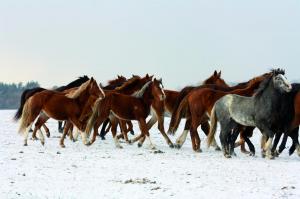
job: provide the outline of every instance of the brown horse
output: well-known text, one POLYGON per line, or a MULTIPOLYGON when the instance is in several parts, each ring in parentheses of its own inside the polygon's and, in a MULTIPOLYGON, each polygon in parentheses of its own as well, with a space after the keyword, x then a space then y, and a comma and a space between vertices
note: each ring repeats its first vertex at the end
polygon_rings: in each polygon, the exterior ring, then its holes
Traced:
MULTIPOLYGON (((116 118, 123 120, 134 120, 138 121, 141 132, 141 134, 134 139, 133 138, 133 142, 139 140, 142 136, 146 136, 150 143, 151 148, 154 149, 155 148, 150 139, 150 137, 146 122, 146 119, 150 112, 151 105, 154 98, 159 98, 164 99, 165 97, 164 93, 161 87, 160 88, 161 82, 155 79, 148 82, 133 96, 121 94, 115 92, 107 93, 106 98, 95 103, 95 108, 93 113, 89 120, 86 130, 86 133, 89 133, 94 126, 94 131, 91 143, 95 141, 97 133, 97 129, 102 123, 105 119, 109 117, 112 123, 113 127, 116 122, 116 118)), ((112 128, 112 134, 117 148, 122 148, 117 138, 116 133, 116 129, 112 128)), ((124 134, 125 139, 127 134, 124 134)))
MULTIPOLYGON (((105 95, 103 91, 98 85, 96 81, 92 78, 80 86, 80 89, 77 89, 76 93, 74 98, 68 98, 62 93, 50 90, 46 90, 38 93, 29 98, 26 102, 23 109, 21 118, 21 122, 19 132, 24 134, 24 145, 27 146, 27 139, 29 130, 32 124, 37 117, 42 112, 54 119, 62 121, 63 120, 70 120, 79 130, 83 131, 84 124, 78 119, 80 117, 83 107, 90 96, 96 96, 102 98, 104 98, 105 95)), ((39 134, 42 144, 44 144, 44 139, 43 134, 39 130, 39 134)), ((84 144, 88 144, 86 139, 83 139, 84 144)), ((64 145, 61 141, 61 146, 64 147, 64 145)), ((85 138, 84 132, 82 135, 85 138)))
MULTIPOLYGON (((209 88, 201 88, 192 90, 182 101, 180 105, 175 114, 175 118, 172 118, 169 130, 172 134, 176 131, 179 125, 181 117, 186 114, 187 121, 186 126, 190 127, 190 131, 192 142, 193 150, 199 152, 201 151, 200 146, 200 139, 197 130, 198 126, 209 119, 208 117, 215 102, 219 99, 225 95, 230 94, 236 94, 246 96, 251 96, 254 92, 254 90, 258 88, 259 84, 265 79, 264 75, 250 81, 249 85, 244 89, 237 89, 232 91, 226 92, 209 88)), ((216 143, 214 140, 215 145, 216 147, 216 143)))
MULTIPOLYGON (((112 93, 118 93, 126 95, 136 95, 137 92, 143 87, 145 83, 150 81, 151 80, 153 76, 149 76, 147 73, 146 76, 142 78, 139 76, 135 75, 123 84, 113 90, 105 90, 103 91, 107 94, 105 95, 112 93)), ((131 121, 124 121, 120 119, 115 119, 112 124, 112 121, 111 124, 111 130, 115 130, 116 131, 117 126, 120 125, 121 129, 122 135, 125 134, 127 135, 127 131, 128 132, 132 130, 132 125, 131 121), (126 128, 126 125, 130 126, 128 127, 130 128, 126 128)), ((94 128, 98 135, 98 129, 100 126, 102 124, 100 124, 94 128)), ((104 126, 104 123, 109 123, 110 121, 108 117, 103 124, 104 126), (108 118, 108 122, 107 120, 108 118)), ((126 141, 128 141, 127 136, 125 138, 126 141)))
MULTIPOLYGON (((158 123, 158 128, 161 133, 166 141, 166 142, 171 148, 175 147, 167 135, 165 131, 164 124, 164 117, 172 115, 172 114, 176 109, 178 105, 177 105, 181 99, 182 93, 177 91, 168 90, 164 90, 165 95, 166 97, 164 101, 162 101, 159 99, 154 99, 154 100, 151 106, 151 119, 150 119, 147 124, 149 130, 157 121, 158 123)), ((214 73, 207 79, 203 82, 203 85, 212 84, 220 86, 228 86, 225 82, 221 77, 221 70, 220 72, 214 71, 214 73)), ((209 128, 209 126, 208 121, 207 123, 203 125, 208 129, 205 129, 208 134, 209 128)), ((140 147, 141 145, 145 139, 145 137, 144 136, 139 144, 140 147)), ((196 88, 194 87, 188 87, 191 88, 196 88)))
MULTIPOLYGON (((208 88, 216 90, 224 91, 225 92, 229 92, 233 91, 237 89, 243 89, 250 85, 253 81, 258 79, 262 79, 262 80, 266 78, 270 75, 270 73, 266 73, 262 75, 254 78, 246 82, 240 83, 234 86, 230 87, 225 83, 226 84, 220 85, 214 85, 210 84, 204 85, 197 87, 187 87, 183 89, 180 93, 180 97, 178 99, 176 106, 176 110, 173 112, 172 117, 170 124, 170 128, 174 125, 176 116, 176 113, 181 102, 192 90, 208 88)), ((182 148, 181 147, 185 141, 189 130, 190 129, 191 121, 187 118, 185 125, 183 133, 180 135, 176 141, 176 145, 174 145, 178 148, 182 148)), ((244 137, 245 133, 248 133, 248 129, 244 129, 241 133, 241 148, 242 152, 246 152, 244 145, 245 139, 248 137, 244 137)), ((203 122, 205 123, 201 123, 201 128, 206 135, 208 135, 210 127, 208 122, 203 122)), ((215 146, 216 150, 220 150, 219 146, 214 141, 213 145, 215 146)), ((176 131, 172 131, 173 130, 169 128, 169 133, 172 134, 176 131)))

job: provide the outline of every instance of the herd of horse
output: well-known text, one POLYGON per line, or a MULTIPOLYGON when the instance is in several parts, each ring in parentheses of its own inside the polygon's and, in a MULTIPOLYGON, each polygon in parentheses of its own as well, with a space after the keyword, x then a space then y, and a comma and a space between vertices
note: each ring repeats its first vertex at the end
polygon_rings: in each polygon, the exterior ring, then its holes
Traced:
POLYGON ((290 84, 285 76, 285 71, 278 68, 271 71, 234 86, 229 86, 221 77, 221 72, 216 71, 199 86, 194 87, 190 86, 184 88, 180 91, 168 90, 164 88, 161 80, 147 74, 143 77, 134 74, 128 79, 122 76, 108 82, 107 87, 97 83, 95 79, 85 76, 81 77, 67 85, 51 90, 38 87, 24 91, 21 97, 20 106, 14 117, 16 121, 20 120, 19 133, 24 135, 24 145, 26 146, 30 130, 34 124, 32 136, 34 140, 39 139, 44 146, 45 140, 41 127, 45 130, 47 137, 50 137, 50 132, 45 123, 50 118, 60 121, 59 130, 63 133, 60 140, 60 146, 65 147, 64 140, 68 134, 71 140, 76 141, 80 133, 84 145, 90 145, 94 143, 98 135, 104 140, 107 132, 111 131, 116 148, 122 148, 119 139, 124 139, 129 145, 137 141, 140 148, 147 138, 151 149, 156 149, 151 139, 149 131, 154 124, 158 122, 158 129, 170 148, 180 148, 184 143, 189 132, 191 137, 193 151, 201 152, 200 139, 198 132, 199 125, 207 136, 208 146, 213 146, 217 151, 222 149, 224 156, 228 158, 235 154, 234 148, 240 146, 243 153, 255 155, 255 148, 250 139, 256 127, 262 132, 261 148, 263 157, 272 159, 280 154, 285 148, 288 136, 292 138, 292 145, 289 151, 290 156, 296 150, 300 157, 300 147, 298 139, 298 133, 300 121, 300 84, 290 84), (182 118, 185 118, 184 130, 174 144, 167 135, 164 124, 164 117, 171 117, 168 134, 174 135, 182 118), (141 133, 132 139, 128 139, 128 133, 134 134, 132 121, 137 121, 141 133), (220 136, 221 149, 214 138, 218 121, 221 127, 220 136), (282 143, 277 151, 277 146, 283 133, 282 143), (118 125, 122 133, 117 135, 118 125), (246 151, 245 144, 247 144, 250 151, 246 151), (102 124, 102 128, 99 134, 98 129, 102 124), (240 134, 240 140, 236 141, 240 134), (152 117, 147 121, 148 116, 152 117))

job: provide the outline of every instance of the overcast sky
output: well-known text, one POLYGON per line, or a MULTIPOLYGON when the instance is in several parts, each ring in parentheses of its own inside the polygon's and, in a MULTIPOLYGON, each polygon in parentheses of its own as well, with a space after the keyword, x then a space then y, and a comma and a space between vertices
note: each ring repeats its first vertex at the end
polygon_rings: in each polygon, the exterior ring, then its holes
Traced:
POLYGON ((163 78, 165 87, 176 89, 188 84, 198 83, 210 75, 215 69, 222 70, 222 75, 225 80, 233 82, 244 81, 265 72, 273 67, 282 67, 286 69, 287 77, 291 80, 300 79, 300 1, 280 1, 272 0, 268 1, 256 0, 248 1, 228 0, 224 1, 216 0, 199 1, 179 0, 119 0, 95 1, 55 0, 48 1, 34 0, 9 0, 0 2, 0 82, 16 82, 34 80, 38 81, 44 87, 66 84, 82 74, 93 75, 98 81, 105 84, 108 79, 112 79, 118 74, 128 76, 132 74, 141 74, 150 73, 163 78))

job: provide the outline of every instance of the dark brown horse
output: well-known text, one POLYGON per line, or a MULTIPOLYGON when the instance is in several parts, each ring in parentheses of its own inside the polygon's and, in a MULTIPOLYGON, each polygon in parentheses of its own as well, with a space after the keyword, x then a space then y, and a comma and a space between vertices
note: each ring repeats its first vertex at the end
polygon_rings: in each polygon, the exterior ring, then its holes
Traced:
MULTIPOLYGON (((231 91, 226 92, 209 88, 200 88, 192 90, 182 101, 179 106, 171 121, 169 130, 172 134, 177 130, 178 126, 183 115, 187 118, 185 130, 187 126, 190 131, 192 142, 193 150, 199 152, 201 151, 200 146, 200 139, 197 130, 198 126, 209 119, 208 115, 210 115, 211 110, 215 102, 219 99, 225 95, 230 94, 236 94, 246 96, 251 96, 258 87, 261 82, 265 79, 264 75, 250 81, 249 85, 244 89, 238 89, 231 91)), ((214 144, 216 147, 216 143, 214 140, 214 144)))
MULTIPOLYGON (((161 87, 160 88, 161 82, 155 79, 154 80, 147 82, 134 96, 130 96, 114 92, 108 93, 106 94, 106 98, 102 100, 97 100, 94 111, 89 121, 86 129, 86 133, 89 133, 94 126, 94 131, 91 143, 95 141, 97 133, 97 129, 102 123, 105 119, 109 117, 112 123, 112 127, 116 122, 116 118, 123 120, 134 120, 138 121, 141 132, 141 134, 134 139, 133 138, 133 142, 138 141, 141 137, 146 136, 149 140, 151 148, 155 148, 150 139, 150 137, 146 122, 146 119, 150 112, 151 105, 154 98, 158 98, 165 99, 164 93, 161 87)), ((117 148, 122 148, 117 138, 116 134, 116 130, 113 126, 112 133, 117 148)), ((123 135, 126 137, 126 134, 123 135)))
MULTIPOLYGON (((34 120, 38 117, 41 112, 54 119, 62 121, 63 120, 70 120, 79 130, 83 131, 84 124, 78 119, 81 115, 82 109, 88 100, 90 96, 96 96, 102 98, 105 96, 104 92, 98 85, 96 81, 92 78, 80 86, 76 93, 74 98, 68 98, 62 93, 50 90, 45 90, 41 92, 37 93, 28 99, 25 104, 22 112, 21 121, 19 132, 24 134, 24 145, 27 145, 27 139, 29 130, 34 120)), ((44 144, 44 139, 43 134, 39 130, 39 134, 42 144, 44 144)), ((84 144, 88 144, 87 140, 83 139, 84 144)), ((82 133, 82 137, 86 138, 85 133, 82 133)), ((64 145, 61 141, 61 146, 64 147, 64 145)))

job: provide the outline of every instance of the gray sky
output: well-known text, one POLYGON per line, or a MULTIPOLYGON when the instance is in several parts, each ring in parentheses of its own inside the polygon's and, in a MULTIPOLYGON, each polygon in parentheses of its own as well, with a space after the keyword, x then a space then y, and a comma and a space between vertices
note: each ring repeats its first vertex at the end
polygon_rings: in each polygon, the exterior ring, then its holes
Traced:
POLYGON ((95 1, 53 0, 49 1, 31 0, 0 1, 0 81, 7 82, 14 82, 36 80, 40 82, 43 87, 66 84, 82 74, 93 75, 98 81, 105 84, 108 79, 112 79, 118 74, 126 75, 151 73, 163 78, 165 87, 175 89, 191 83, 197 83, 209 76, 215 69, 222 70, 222 76, 227 81, 235 82, 247 80, 254 76, 265 72, 271 68, 279 66, 286 69, 287 77, 291 80, 300 79, 299 71, 300 63, 300 1, 296 0, 286 1, 266 1, 256 0, 248 1, 228 0, 224 1, 214 0, 201 1, 177 0, 119 0, 95 1))

